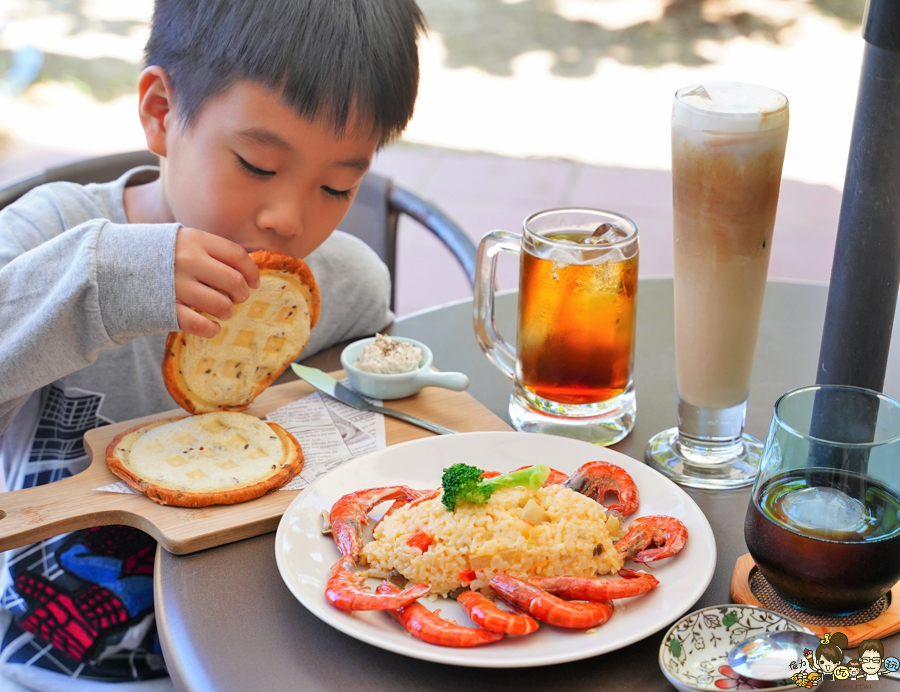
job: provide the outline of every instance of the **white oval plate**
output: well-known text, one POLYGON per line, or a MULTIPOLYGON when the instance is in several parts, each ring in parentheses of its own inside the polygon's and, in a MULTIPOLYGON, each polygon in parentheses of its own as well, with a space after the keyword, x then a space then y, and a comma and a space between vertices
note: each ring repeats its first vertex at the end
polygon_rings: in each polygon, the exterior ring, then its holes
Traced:
MULTIPOLYGON (((484 432, 431 437, 395 445, 352 460, 324 475, 297 496, 280 520, 275 543, 277 565, 283 579, 296 598, 317 617, 344 633, 375 646, 418 659, 463 666, 500 668, 538 666, 572 661, 614 651, 642 639, 667 626, 692 607, 707 588, 715 569, 716 551, 712 529, 699 507, 681 488, 642 463, 614 451, 577 440, 549 435, 503 432, 484 432), (653 564, 652 572, 661 584, 641 597, 615 601, 615 614, 591 635, 582 630, 569 630, 543 624, 535 634, 510 638, 478 648, 456 649, 431 645, 414 638, 384 612, 349 612, 334 608, 323 596, 331 567, 341 557, 331 537, 321 534, 321 514, 343 495, 364 488, 404 484, 419 489, 439 487, 443 469, 459 462, 502 472, 541 462, 569 474, 583 464, 596 459, 618 464, 631 474, 640 492, 640 508, 633 517, 659 514, 677 517, 686 525, 689 536, 686 546, 676 557, 653 564)), ((440 598, 434 603, 423 597, 420 602, 430 609, 441 608, 441 616, 467 626, 474 625, 454 600, 440 598)), ((629 561, 625 567, 643 569, 629 561)), ((385 503, 373 517, 388 507, 385 503)))

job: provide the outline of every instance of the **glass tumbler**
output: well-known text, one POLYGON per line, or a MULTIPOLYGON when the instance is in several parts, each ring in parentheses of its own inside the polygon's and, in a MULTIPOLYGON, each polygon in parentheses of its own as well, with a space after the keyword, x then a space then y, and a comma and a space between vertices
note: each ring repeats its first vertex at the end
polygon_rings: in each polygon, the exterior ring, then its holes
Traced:
POLYGON ((675 94, 672 121, 673 224, 674 228, 674 304, 678 426, 652 437, 646 451, 646 462, 676 482, 688 486, 714 489, 747 486, 754 481, 762 443, 743 431, 753 362, 760 322, 788 129, 788 101, 779 91, 747 84, 713 82, 682 88, 675 94))
POLYGON ((880 393, 863 388, 819 384, 790 391, 777 401, 745 522, 745 538, 749 552, 770 584, 783 599, 797 608, 814 614, 847 615, 872 605, 900 579, 900 403, 880 393))

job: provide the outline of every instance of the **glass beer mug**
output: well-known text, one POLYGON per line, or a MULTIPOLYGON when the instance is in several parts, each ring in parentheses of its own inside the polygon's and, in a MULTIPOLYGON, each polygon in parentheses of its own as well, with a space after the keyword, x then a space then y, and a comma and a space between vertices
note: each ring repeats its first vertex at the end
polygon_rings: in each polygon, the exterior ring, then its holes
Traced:
POLYGON ((620 440, 633 429, 636 409, 633 370, 639 240, 637 227, 630 219, 607 211, 575 208, 539 211, 525 219, 521 236, 499 229, 483 236, 478 253, 474 294, 474 326, 477 339, 485 355, 514 382, 509 408, 511 421, 518 431, 557 434, 608 446, 620 440), (513 346, 497 332, 493 311, 497 253, 508 252, 520 255, 517 331, 517 346, 513 346))

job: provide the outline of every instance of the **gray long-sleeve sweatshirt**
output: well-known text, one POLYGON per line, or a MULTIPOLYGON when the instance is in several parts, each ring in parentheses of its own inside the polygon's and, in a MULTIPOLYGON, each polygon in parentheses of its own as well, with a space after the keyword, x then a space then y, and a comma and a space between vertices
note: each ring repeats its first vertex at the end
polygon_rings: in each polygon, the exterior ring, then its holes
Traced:
MULTIPOLYGON (((112 183, 85 185, 54 183, 39 187, 0 212, 0 465, 7 490, 47 483, 80 472, 89 464, 82 442, 83 434, 94 427, 176 408, 163 383, 160 365, 167 333, 177 328, 174 287, 174 245, 179 224, 128 224, 123 201, 124 187, 151 181, 159 174, 155 167, 136 168, 112 183)), ((321 316, 303 353, 308 356, 333 344, 385 328, 394 317, 389 310, 390 284, 388 270, 371 249, 353 236, 336 232, 306 258, 321 290, 321 316)), ((0 628, 4 610, 25 619, 29 608, 13 587, 22 570, 36 580, 74 579, 77 575, 56 562, 62 537, 3 554, 9 568, 0 580, 0 628), (43 555, 36 564, 18 558, 30 554, 43 555)), ((63 674, 77 672, 39 655, 44 644, 18 632, 9 645, 19 647, 17 652, 2 651, 0 671, 19 660, 63 674)), ((143 670, 153 676, 154 654, 143 651, 143 670)))

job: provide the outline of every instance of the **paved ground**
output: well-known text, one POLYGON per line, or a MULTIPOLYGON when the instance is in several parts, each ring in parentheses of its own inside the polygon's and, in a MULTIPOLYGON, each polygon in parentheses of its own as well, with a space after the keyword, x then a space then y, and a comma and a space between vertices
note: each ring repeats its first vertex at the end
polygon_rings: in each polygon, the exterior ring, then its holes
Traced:
MULTIPOLYGON (((641 275, 671 275, 671 212, 669 165, 669 115, 672 92, 684 84, 714 78, 762 83, 780 89, 791 98, 792 121, 770 276, 817 281, 828 281, 863 43, 857 30, 865 0, 575 0, 419 0, 432 29, 421 45, 422 81, 416 113, 403 141, 382 151, 373 168, 439 204, 476 239, 492 228, 516 230, 527 213, 547 207, 579 203, 623 212, 637 221, 642 237, 641 275)), ((40 81, 18 96, 0 91, 0 183, 55 164, 97 154, 140 148, 143 142, 135 111, 134 89, 151 0, 48 0, 40 3, 6 0, 0 8, 0 76, 7 70, 12 50, 31 44, 46 52, 40 81)), ((402 226, 398 262, 398 311, 400 315, 471 294, 465 278, 439 244, 409 223, 402 226)), ((501 261, 501 282, 508 287, 516 282, 516 263, 501 261)))

